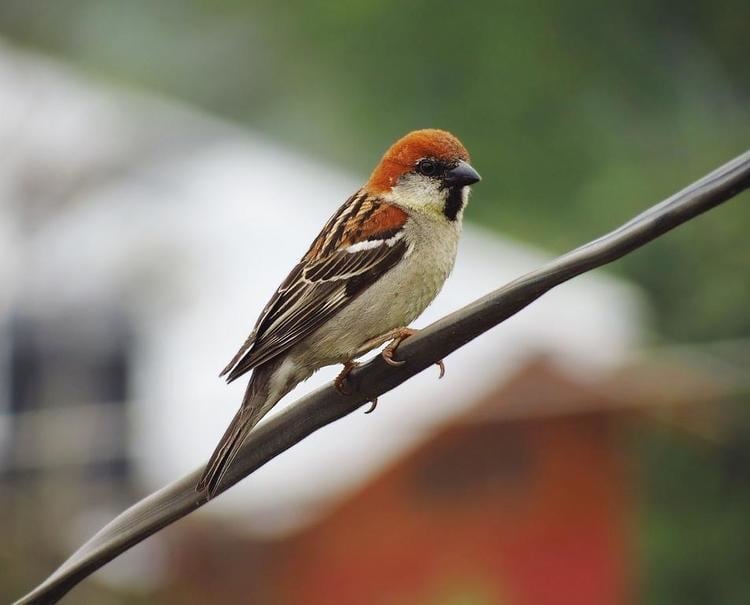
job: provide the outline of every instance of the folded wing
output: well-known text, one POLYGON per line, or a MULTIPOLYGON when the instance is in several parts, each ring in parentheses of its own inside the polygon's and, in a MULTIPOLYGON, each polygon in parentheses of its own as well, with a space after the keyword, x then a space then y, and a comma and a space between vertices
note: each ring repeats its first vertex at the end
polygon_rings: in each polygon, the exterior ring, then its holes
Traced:
POLYGON ((402 228, 408 218, 401 210, 385 203, 367 199, 363 194, 351 197, 325 227, 301 262, 297 264, 276 292, 262 313, 253 332, 222 373, 231 382, 257 366, 283 353, 308 336, 337 313, 399 262, 409 252, 402 228))

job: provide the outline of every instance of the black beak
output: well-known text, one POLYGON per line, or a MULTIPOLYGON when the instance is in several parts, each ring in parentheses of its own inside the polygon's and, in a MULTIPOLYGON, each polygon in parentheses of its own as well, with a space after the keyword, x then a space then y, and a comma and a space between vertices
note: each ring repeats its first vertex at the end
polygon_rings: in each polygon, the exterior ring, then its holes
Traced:
POLYGON ((464 161, 459 161, 455 167, 447 171, 444 178, 445 186, 452 187, 461 187, 474 184, 480 181, 481 177, 473 167, 464 161))

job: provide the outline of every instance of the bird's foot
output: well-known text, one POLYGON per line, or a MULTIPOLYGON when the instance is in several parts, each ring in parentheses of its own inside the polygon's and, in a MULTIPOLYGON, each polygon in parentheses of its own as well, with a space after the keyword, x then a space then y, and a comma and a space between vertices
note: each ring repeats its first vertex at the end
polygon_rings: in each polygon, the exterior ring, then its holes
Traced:
POLYGON ((406 361, 394 359, 394 355, 399 345, 407 338, 416 334, 416 330, 404 327, 403 328, 399 328, 389 333, 390 342, 382 351, 381 355, 385 362, 390 365, 395 367, 403 365, 406 361))
MULTIPOLYGON (((348 377, 352 370, 360 366, 360 363, 351 360, 344 363, 343 369, 334 381, 335 388, 343 395, 347 396, 352 394, 354 392, 349 388, 348 377)), ((371 407, 364 412, 368 414, 372 412, 376 409, 378 401, 377 396, 370 401, 371 407)))
POLYGON ((352 370, 360 366, 361 364, 350 359, 343 364, 344 367, 334 381, 334 385, 339 392, 340 393, 347 396, 353 393, 348 382, 348 377, 352 370))
MULTIPOLYGON (((381 354, 382 357, 387 364, 395 367, 403 365, 406 361, 394 359, 394 355, 398 347, 404 340, 418 332, 417 330, 404 327, 391 332, 387 335, 392 340, 384 349, 381 354)), ((439 367, 440 371, 439 380, 445 375, 445 366, 443 360, 439 360, 434 364, 439 367)))

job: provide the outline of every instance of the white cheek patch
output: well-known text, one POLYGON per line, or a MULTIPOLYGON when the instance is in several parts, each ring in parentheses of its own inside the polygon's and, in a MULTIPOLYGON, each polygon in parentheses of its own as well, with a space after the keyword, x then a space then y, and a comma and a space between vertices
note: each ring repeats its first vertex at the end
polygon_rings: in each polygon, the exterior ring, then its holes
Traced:
POLYGON ((424 212, 425 211, 435 213, 442 210, 446 197, 446 190, 442 189, 435 179, 410 174, 404 176, 397 185, 393 187, 386 199, 397 203, 401 206, 424 212))

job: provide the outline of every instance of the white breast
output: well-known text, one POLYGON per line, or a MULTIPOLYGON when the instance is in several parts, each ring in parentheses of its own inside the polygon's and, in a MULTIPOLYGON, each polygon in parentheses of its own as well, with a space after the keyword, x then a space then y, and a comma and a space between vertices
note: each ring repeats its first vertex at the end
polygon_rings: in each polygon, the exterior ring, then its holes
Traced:
POLYGON ((410 250, 407 256, 325 325, 314 333, 309 340, 310 348, 305 353, 304 364, 318 366, 340 363, 349 359, 369 340, 396 328, 407 326, 419 316, 438 294, 454 265, 461 226, 460 221, 448 222, 444 217, 422 215, 410 218, 405 227, 405 238, 410 250))

